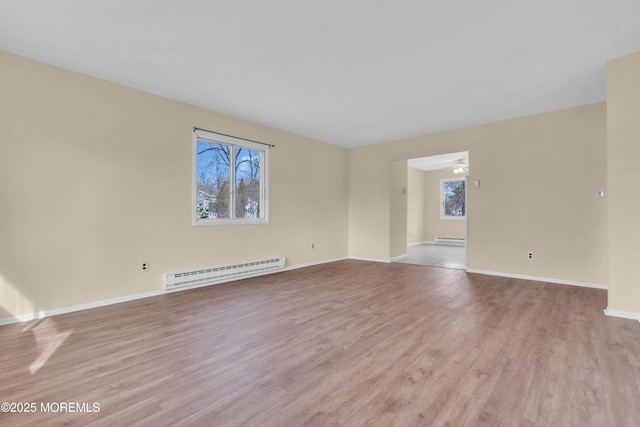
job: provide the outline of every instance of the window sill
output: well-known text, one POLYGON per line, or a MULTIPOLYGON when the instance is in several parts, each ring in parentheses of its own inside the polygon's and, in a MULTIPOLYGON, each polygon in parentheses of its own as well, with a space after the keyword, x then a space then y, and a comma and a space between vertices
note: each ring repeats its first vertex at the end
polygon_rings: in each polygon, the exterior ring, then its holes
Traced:
POLYGON ((191 222, 193 226, 214 226, 237 225, 261 225, 268 224, 271 222, 267 219, 218 219, 212 220, 202 219, 191 222))

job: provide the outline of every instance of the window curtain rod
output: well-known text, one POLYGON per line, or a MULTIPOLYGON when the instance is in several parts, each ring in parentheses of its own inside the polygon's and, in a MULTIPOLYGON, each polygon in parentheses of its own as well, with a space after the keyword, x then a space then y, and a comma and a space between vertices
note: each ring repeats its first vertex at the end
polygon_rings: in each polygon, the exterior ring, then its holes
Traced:
POLYGON ((229 137, 238 139, 255 143, 265 145, 271 148, 275 148, 275 145, 262 142, 249 139, 235 136, 226 134, 219 132, 215 132, 210 130, 194 127, 193 128, 194 133, 195 131, 199 130, 229 137))

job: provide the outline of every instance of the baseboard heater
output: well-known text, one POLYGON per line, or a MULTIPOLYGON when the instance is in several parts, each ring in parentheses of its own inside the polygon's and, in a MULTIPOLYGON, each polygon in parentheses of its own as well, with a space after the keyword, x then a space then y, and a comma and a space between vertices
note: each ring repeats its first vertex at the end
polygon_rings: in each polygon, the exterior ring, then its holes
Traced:
POLYGON ((275 258, 208 268, 176 273, 165 274, 164 285, 166 290, 199 285, 216 284, 259 275, 283 269, 285 266, 285 257, 275 258))
POLYGON ((466 239, 464 238, 452 237, 436 237, 435 239, 435 243, 438 244, 447 245, 464 246, 465 244, 466 239))

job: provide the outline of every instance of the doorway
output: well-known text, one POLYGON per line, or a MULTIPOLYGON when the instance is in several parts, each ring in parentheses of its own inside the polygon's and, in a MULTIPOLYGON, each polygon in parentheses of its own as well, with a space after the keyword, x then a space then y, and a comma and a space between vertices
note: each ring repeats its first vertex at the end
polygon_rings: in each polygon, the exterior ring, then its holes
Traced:
POLYGON ((456 269, 466 269, 466 259, 465 248, 461 246, 438 244, 425 244, 414 245, 407 248, 407 257, 396 262, 456 269))
POLYGON ((448 268, 463 269, 467 267, 468 225, 467 199, 468 189, 469 155, 467 151, 412 159, 407 160, 407 256, 396 262, 425 265, 448 268))

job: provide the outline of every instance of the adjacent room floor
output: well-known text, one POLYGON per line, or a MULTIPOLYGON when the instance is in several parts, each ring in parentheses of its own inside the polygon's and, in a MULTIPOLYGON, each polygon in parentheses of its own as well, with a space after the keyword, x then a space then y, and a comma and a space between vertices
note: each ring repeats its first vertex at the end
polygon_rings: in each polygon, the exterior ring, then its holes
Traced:
POLYGON ((432 244, 421 244, 423 245, 410 246, 406 249, 408 257, 396 262, 411 264, 458 269, 466 269, 466 248, 462 246, 438 245, 432 244))
POLYGON ((0 327, 0 401, 21 404, 22 411, 0 413, 0 424, 14 427, 44 425, 99 426, 399 426, 599 426, 636 427, 640 425, 640 326, 637 321, 604 316, 607 298, 604 290, 481 275, 453 269, 347 260, 218 285, 189 290, 0 327), (36 411, 24 412, 25 404, 35 403, 36 411), (73 403, 73 411, 61 410, 60 404, 73 403))

